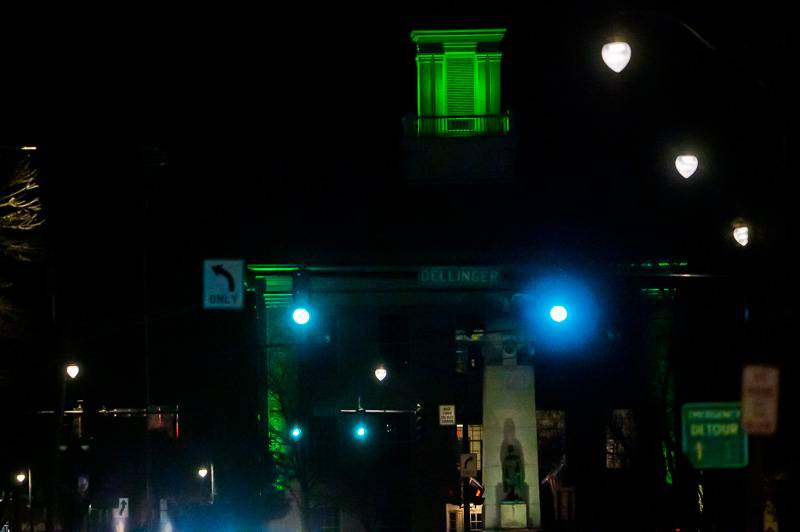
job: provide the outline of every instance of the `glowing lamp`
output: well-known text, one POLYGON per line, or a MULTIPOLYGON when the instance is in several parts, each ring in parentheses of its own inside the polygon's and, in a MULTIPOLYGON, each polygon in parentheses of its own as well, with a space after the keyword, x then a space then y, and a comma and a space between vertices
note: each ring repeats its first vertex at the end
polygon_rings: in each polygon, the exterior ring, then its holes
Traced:
POLYGON ((742 246, 747 246, 749 242, 749 227, 745 225, 743 226, 739 226, 734 228, 733 232, 733 236, 736 242, 742 246))
POLYGON ((567 319, 568 314, 567 309, 563 306, 557 305, 550 308, 550 318, 554 321, 558 323, 562 322, 567 319))
POLYGON ((292 315, 292 318, 295 323, 299 325, 304 325, 308 323, 310 319, 310 314, 308 310, 304 308, 300 307, 300 308, 295 309, 292 315))
POLYGON ((354 435, 357 439, 361 440, 365 439, 367 434, 367 430, 365 426, 361 423, 355 427, 354 431, 354 435))
POLYGON ((631 58, 631 48, 628 43, 619 41, 617 42, 611 42, 604 45, 601 52, 602 58, 606 65, 612 70, 617 73, 621 72, 627 65, 631 58))
POLYGON ((686 179, 690 178, 696 171, 698 167, 698 160, 696 156, 692 155, 679 155, 675 161, 675 166, 679 174, 686 179))
POLYGON ((76 364, 69 364, 66 368, 66 372, 67 374, 70 378, 75 379, 79 373, 80 369, 78 365, 76 364))

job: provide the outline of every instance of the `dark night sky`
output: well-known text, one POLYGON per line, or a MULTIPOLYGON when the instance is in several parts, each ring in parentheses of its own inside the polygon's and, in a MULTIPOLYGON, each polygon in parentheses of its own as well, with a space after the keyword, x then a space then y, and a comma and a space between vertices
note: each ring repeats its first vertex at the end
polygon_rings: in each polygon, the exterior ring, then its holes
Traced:
POLYGON ((333 262, 415 262, 445 241, 457 248, 452 261, 613 260, 674 254, 727 256, 721 243, 727 221, 735 211, 770 221, 770 243, 782 239, 776 156, 780 137, 774 116, 791 117, 780 97, 791 93, 787 68, 796 44, 789 41, 788 14, 775 7, 694 2, 610 4, 547 2, 523 8, 519 2, 420 2, 362 7, 301 5, 277 10, 198 4, 170 10, 138 4, 124 9, 71 7, 66 11, 4 17, 5 74, 3 138, 41 145, 50 200, 50 230, 68 334, 108 375, 102 390, 132 404, 138 392, 126 393, 119 367, 135 375, 141 370, 124 364, 141 351, 142 251, 147 248, 149 307, 156 316, 151 348, 161 357, 162 402, 179 400, 166 384, 184 360, 200 341, 190 339, 203 319, 198 315, 200 259, 216 255, 264 261, 333 262), (503 107, 512 109, 520 137, 517 181, 513 188, 412 189, 399 185, 401 117, 415 108, 414 48, 407 35, 412 28, 439 26, 506 26, 503 107), (633 31, 634 58, 620 81, 601 64, 599 51, 620 7, 649 8, 684 19, 720 50, 710 52, 677 25, 647 16, 626 16, 615 23, 633 31), (699 146, 704 180, 692 183, 691 194, 670 175, 672 160, 664 154, 683 140, 699 146), (160 146, 167 154, 167 167, 142 180, 141 145, 160 146), (774 161, 766 171, 755 167, 763 159, 774 161), (770 88, 761 90, 753 79, 763 79, 770 88))

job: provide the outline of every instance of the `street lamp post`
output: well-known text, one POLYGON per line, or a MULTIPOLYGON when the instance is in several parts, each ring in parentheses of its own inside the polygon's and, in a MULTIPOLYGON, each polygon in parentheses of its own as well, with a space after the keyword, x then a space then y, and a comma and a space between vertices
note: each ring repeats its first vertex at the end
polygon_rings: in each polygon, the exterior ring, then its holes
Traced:
POLYGON ((46 531, 51 532, 55 529, 55 521, 58 510, 58 497, 59 469, 62 426, 65 408, 67 380, 72 380, 76 379, 80 371, 80 366, 75 362, 70 362, 61 367, 59 380, 60 382, 60 390, 57 408, 55 415, 55 440, 53 460, 53 470, 49 490, 50 511, 47 512, 46 525, 46 531))
MULTIPOLYGON (((766 497, 764 487, 764 474, 761 453, 764 440, 758 439, 750 469, 755 489, 750 490, 748 505, 746 509, 746 522, 749 527, 760 528, 765 509, 766 497)), ((618 74, 627 64, 631 54, 630 47, 621 42, 608 42, 602 49, 602 57, 607 66, 618 74)), ((666 13, 645 11, 622 12, 622 14, 651 15, 669 21, 687 32, 707 49, 716 53, 718 49, 685 22, 666 13)), ((738 245, 745 249, 752 241, 752 225, 741 218, 732 221, 729 234, 738 245)), ((689 179, 698 170, 698 157, 692 154, 681 154, 675 160, 675 166, 679 174, 685 179, 689 179)), ((784 128, 779 129, 781 163, 779 169, 785 173, 787 168, 786 155, 787 135, 784 128)), ((745 300, 745 345, 749 348, 752 341, 749 331, 749 308, 745 300)), ((777 92, 773 95, 767 90, 769 100, 782 102, 781 94, 777 92)), ((757 77, 750 79, 763 89, 769 89, 768 85, 757 77)), ((746 282, 750 282, 754 275, 748 271, 744 276, 746 282)), ((779 112, 775 116, 783 116, 779 112)))
POLYGON ((21 472, 16 475, 16 479, 18 483, 23 484, 27 479, 27 484, 28 498, 27 505, 29 516, 29 529, 32 531, 34 528, 33 517, 32 494, 32 478, 31 469, 32 468, 28 467, 25 472, 21 472))
POLYGON ((200 478, 204 479, 210 475, 210 502, 213 506, 215 499, 216 494, 215 487, 215 482, 214 465, 212 461, 208 468, 202 466, 198 469, 197 473, 200 478))

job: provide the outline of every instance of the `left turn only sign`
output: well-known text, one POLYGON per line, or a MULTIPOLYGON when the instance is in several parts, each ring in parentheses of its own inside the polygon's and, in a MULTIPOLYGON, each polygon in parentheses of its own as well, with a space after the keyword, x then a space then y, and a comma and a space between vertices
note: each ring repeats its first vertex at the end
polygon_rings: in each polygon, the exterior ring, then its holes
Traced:
POLYGON ((244 287, 243 283, 244 269, 244 260, 220 259, 222 260, 205 260, 203 266, 203 309, 227 309, 238 310, 244 307, 244 287))

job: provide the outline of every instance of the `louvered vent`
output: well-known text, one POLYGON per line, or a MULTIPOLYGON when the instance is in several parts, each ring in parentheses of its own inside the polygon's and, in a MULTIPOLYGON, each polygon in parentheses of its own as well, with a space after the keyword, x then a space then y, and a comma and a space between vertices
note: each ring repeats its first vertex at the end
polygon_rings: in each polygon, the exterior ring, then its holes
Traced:
POLYGON ((286 306, 290 303, 293 296, 293 277, 284 275, 270 275, 265 276, 266 288, 264 297, 267 308, 273 308, 286 306))
POLYGON ((447 115, 473 115, 475 111, 474 83, 475 67, 475 57, 459 58, 448 57, 446 61, 447 77, 447 115))

